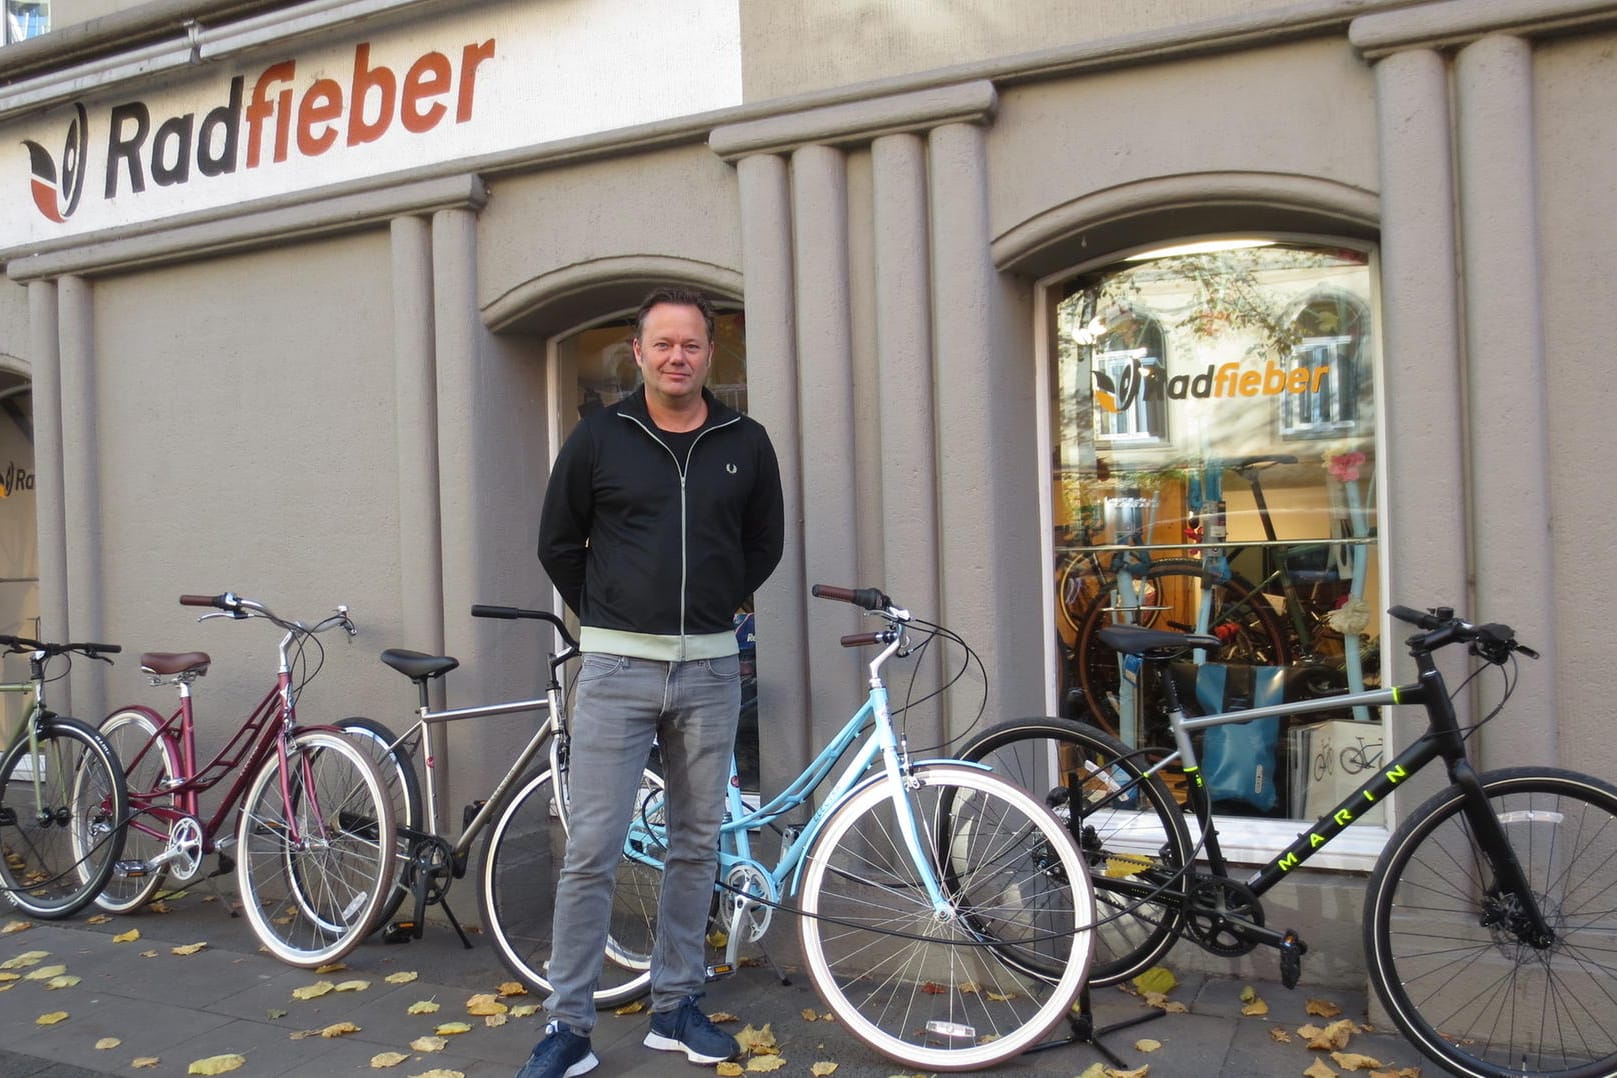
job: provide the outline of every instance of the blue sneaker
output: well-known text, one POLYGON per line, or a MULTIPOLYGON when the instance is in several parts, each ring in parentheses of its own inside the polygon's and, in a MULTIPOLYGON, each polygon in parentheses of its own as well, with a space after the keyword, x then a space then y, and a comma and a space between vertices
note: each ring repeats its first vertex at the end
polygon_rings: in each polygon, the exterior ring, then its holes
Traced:
POLYGON ((529 1059, 514 1078, 575 1078, 592 1070, 598 1065, 598 1058, 593 1054, 589 1037, 576 1034, 564 1022, 552 1021, 546 1027, 546 1035, 535 1047, 529 1059))
POLYGON ((740 1048, 736 1040, 718 1028, 698 1007, 698 996, 690 995, 675 1010, 653 1013, 649 1031, 643 1043, 650 1048, 668 1051, 683 1051, 691 1063, 710 1065, 730 1060, 739 1054, 740 1048))

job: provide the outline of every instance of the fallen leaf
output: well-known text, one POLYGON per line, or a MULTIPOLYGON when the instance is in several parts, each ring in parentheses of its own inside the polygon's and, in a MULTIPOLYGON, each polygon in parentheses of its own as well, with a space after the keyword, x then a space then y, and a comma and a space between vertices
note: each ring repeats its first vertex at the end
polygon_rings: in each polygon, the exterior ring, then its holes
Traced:
POLYGON ((802 1018, 806 1021, 810 1022, 814 1022, 818 1020, 818 1014, 813 1008, 804 1008, 800 1013, 802 1018))
POLYGON ((426 1000, 413 1003, 407 1008, 407 1014, 415 1015, 420 1014, 431 1014, 436 1013, 440 1010, 440 1006, 435 1000, 426 1000))
POLYGON ((786 1065, 786 1061, 780 1055, 770 1055, 749 1059, 746 1068, 747 1072, 768 1072, 776 1070, 786 1065))
POLYGON ((383 1069, 395 1066, 400 1063, 406 1061, 409 1057, 408 1053, 390 1052, 382 1052, 370 1058, 369 1064, 372 1069, 383 1069))
POLYGON ((1366 1055, 1337 1051, 1333 1051, 1330 1056, 1337 1065, 1348 1071, 1366 1070, 1383 1067, 1382 1062, 1366 1055))
POLYGON ((327 981, 322 981, 311 985, 301 987, 293 990, 292 997, 299 1000, 307 1000, 317 998, 329 993, 335 989, 335 985, 327 981))
POLYGON ((137 1069, 148 1069, 156 1067, 160 1064, 160 1057, 138 1057, 131 1061, 131 1067, 137 1069))
POLYGON ((246 1063, 245 1057, 239 1054, 222 1054, 194 1061, 188 1066, 187 1075, 217 1075, 237 1070, 246 1063))
POLYGON ((190 956, 200 952, 209 945, 205 942, 198 942, 190 944, 177 946, 171 949, 171 953, 178 956, 190 956))
POLYGON ((27 930, 33 926, 32 922, 24 921, 12 921, 0 929, 0 935, 9 934, 27 930))
POLYGON ((488 1028, 497 1028, 507 1023, 510 1020, 506 1014, 492 1014, 484 1017, 484 1025, 488 1028))
POLYGON ((172 912, 172 907, 160 900, 149 903, 145 908, 148 912, 158 914, 167 914, 172 912))
POLYGON ((755 1028, 749 1024, 736 1035, 737 1042, 743 1052, 751 1054, 759 1054, 778 1050, 777 1042, 770 1024, 766 1023, 762 1028, 755 1028))
POLYGON ((1143 992, 1165 994, 1177 986, 1178 982, 1173 973, 1165 967, 1157 966, 1150 969, 1132 979, 1132 983, 1143 992))
POLYGON ((1316 1058, 1302 1074, 1307 1078, 1340 1078, 1335 1071, 1320 1059, 1316 1058))
POLYGON ((986 993, 988 999, 993 1002, 1009 1002, 1019 997, 1015 993, 1003 994, 991 990, 986 993))
POLYGON ((57 1024, 67 1019, 69 1016, 68 1012, 62 1011, 45 1013, 36 1019, 36 1025, 46 1026, 57 1024))
POLYGON ((112 921, 112 917, 105 914, 96 914, 86 919, 86 924, 97 925, 104 924, 112 921))
POLYGON ((336 992, 354 992, 367 990, 370 986, 370 982, 363 980, 349 980, 337 984, 335 988, 336 992))
POLYGON ((1143 1038, 1135 1042, 1135 1049, 1143 1053, 1149 1053, 1159 1050, 1162 1046, 1161 1042, 1147 1038, 1143 1038))
POLYGON ((98 1039, 94 1046, 96 1050, 108 1050, 116 1047, 122 1043, 120 1038, 108 1036, 98 1039))
POLYGON ((454 1021, 439 1024, 435 1029, 436 1034, 444 1036, 462 1034, 470 1032, 472 1027, 464 1022, 454 1021))
MULTIPOLYGON (((142 937, 138 929, 131 929, 123 933, 112 936, 115 943, 124 943, 137 941, 142 937)), ((195 1073, 210 1073, 208 1072, 192 1072, 195 1073)))
POLYGON ((287 1016, 288 1012, 280 1009, 269 1009, 266 1013, 271 1020, 276 1020, 287 1016))
POLYGON ((314 971, 315 975, 325 975, 341 971, 347 969, 346 963, 341 961, 337 961, 316 967, 314 971))
POLYGON ((513 981, 501 982, 498 987, 497 994, 502 997, 523 996, 529 994, 526 986, 519 982, 513 981))
POLYGON ((414 971, 400 971, 387 975, 385 982, 392 984, 401 984, 410 983, 416 980, 419 975, 414 971))
POLYGON ((435 1068, 420 1074, 411 1076, 411 1078, 465 1078, 464 1072, 442 1068, 435 1068))
POLYGON ((25 979, 35 981, 48 980, 66 973, 67 966, 60 964, 39 967, 28 974, 25 979))
POLYGON ((320 1030, 314 1029, 305 1029, 289 1034, 289 1039, 297 1041, 314 1038, 320 1036, 320 1030))
POLYGON ((1147 1078, 1150 1069, 1148 1065, 1136 1069, 1127 1071, 1112 1069, 1106 1071, 1107 1078, 1147 1078))
POLYGON ((437 1036, 423 1036, 409 1042, 409 1046, 414 1052, 427 1053, 441 1051, 449 1044, 445 1038, 437 1036))
POLYGON ((53 990, 72 987, 80 983, 81 978, 75 975, 62 975, 50 979, 46 984, 47 990, 53 990))
POLYGON ((1278 1026, 1271 1026, 1269 1029, 1269 1034, 1273 1040, 1279 1043, 1287 1044, 1291 1043, 1291 1036, 1285 1029, 1278 1026))
POLYGON ((720 1078, 739 1078, 744 1072, 744 1068, 739 1064, 732 1062, 722 1062, 716 1065, 715 1072, 720 1078))
POLYGON ((1241 990, 1239 994, 1239 998, 1242 1003, 1248 1003, 1252 1002, 1258 998, 1257 990, 1250 985, 1245 985, 1241 990))
POLYGON ((520 1004, 522 1005, 513 1006, 510 1013, 512 1018, 522 1018, 529 1017, 537 1013, 541 1006, 540 1004, 520 1004))
POLYGON ((320 1030, 319 1034, 322 1038, 331 1039, 351 1033, 361 1032, 361 1028, 353 1023, 344 1021, 330 1025, 320 1030))
POLYGON ((1334 1018, 1341 1014, 1341 1008, 1333 1002, 1316 999, 1308 999, 1305 1008, 1305 1014, 1326 1018, 1334 1018))
POLYGON ((475 1016, 502 1015, 508 1013, 509 1007, 498 1001, 494 994, 479 994, 471 997, 466 1004, 466 1010, 468 1014, 475 1016))
POLYGON ((1309 1038, 1307 1046, 1311 1049, 1320 1050, 1345 1049, 1356 1028, 1355 1023, 1350 1019, 1341 1019, 1320 1030, 1312 1026, 1299 1029, 1299 1033, 1309 1038), (1304 1030, 1313 1031, 1311 1035, 1304 1030))
POLYGON ((149 959, 158 957, 158 951, 154 950, 147 950, 140 953, 140 957, 147 958, 149 959))
POLYGON ((1080 1074, 1077 1078, 1108 1078, 1109 1069, 1103 1061, 1098 1061, 1093 1063, 1080 1074))
POLYGON ((833 1073, 837 1070, 838 1064, 834 1062, 827 1062, 821 1061, 811 1065, 810 1073, 817 1078, 825 1078, 833 1073))
POLYGON ((1255 998, 1254 1000, 1242 1006, 1241 1013, 1245 1016, 1262 1016, 1269 1014, 1269 1007, 1267 1003, 1260 998, 1255 998))
POLYGON ((29 951, 18 955, 0 964, 0 970, 12 970, 29 968, 36 965, 49 955, 49 951, 29 951))
POLYGON ((0 972, 0 984, 21 980, 21 975, 11 972, 0 972))
POLYGON ((709 1020, 714 1023, 732 1023, 740 1021, 739 1017, 729 1012, 715 1012, 709 1016, 709 1020))
POLYGON ((617 1016, 627 1016, 637 1014, 641 1012, 645 1009, 645 1001, 637 1000, 617 1008, 612 1013, 617 1016))

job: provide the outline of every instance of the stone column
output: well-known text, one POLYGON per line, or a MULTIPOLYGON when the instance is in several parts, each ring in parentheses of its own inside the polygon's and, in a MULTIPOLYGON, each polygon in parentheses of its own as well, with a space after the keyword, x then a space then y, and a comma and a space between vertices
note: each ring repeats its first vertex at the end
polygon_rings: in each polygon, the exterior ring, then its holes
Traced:
MULTIPOLYGON (((37 519, 40 620, 39 632, 42 637, 64 639, 69 636, 69 574, 66 524, 61 387, 60 320, 58 286, 54 280, 42 279, 28 283, 30 314, 30 361, 34 410, 35 487, 37 519)), ((53 705, 67 711, 71 703, 64 684, 52 697, 53 705)))
MULTIPOLYGON (((68 276, 58 281, 62 458, 68 622, 58 639, 99 640, 104 634, 103 574, 102 569, 96 362, 92 283, 81 277, 68 276)), ((106 710, 100 664, 79 663, 75 670, 76 707, 82 714, 98 718, 106 710)), ((59 710, 68 710, 61 693, 54 693, 53 705, 59 710)))

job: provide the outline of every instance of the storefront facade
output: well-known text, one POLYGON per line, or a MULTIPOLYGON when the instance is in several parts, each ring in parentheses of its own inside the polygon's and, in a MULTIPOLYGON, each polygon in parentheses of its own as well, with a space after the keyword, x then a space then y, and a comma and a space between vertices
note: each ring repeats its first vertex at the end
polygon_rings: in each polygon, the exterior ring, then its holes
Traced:
MULTIPOLYGON (((653 283, 705 287, 726 309, 727 386, 773 434, 786 480, 790 537, 783 565, 756 598, 763 785, 779 785, 846 716, 863 687, 851 609, 809 599, 810 583, 872 584, 963 636, 982 658, 946 698, 910 715, 911 744, 929 747, 1000 717, 1087 710, 1099 691, 1074 676, 1062 576, 1075 551, 1094 551, 1104 576, 1120 546, 1200 560, 1211 522, 1248 579, 1287 561, 1228 462, 1266 456, 1270 513, 1282 540, 1309 540, 1337 587, 1327 610, 1357 599, 1370 613, 1328 652, 1342 669, 1352 635, 1359 676, 1407 677, 1386 605, 1446 606, 1510 624, 1543 653, 1505 717, 1476 736, 1486 765, 1541 762, 1599 770, 1603 696, 1587 676, 1617 640, 1605 623, 1610 516, 1584 473, 1617 445, 1600 347, 1616 317, 1600 290, 1617 269, 1613 62, 1617 3, 1582 0, 1137 4, 1005 5, 700 3, 647 13, 621 0, 533 4, 152 3, 79 23, 55 0, 53 32, 5 49, 1 90, 0 367, 31 383, 38 609, 41 634, 215 654, 199 707, 245 708, 268 676, 272 641, 251 629, 193 624, 177 594, 232 589, 305 619, 347 602, 363 632, 336 644, 304 702, 312 718, 361 713, 401 723, 414 695, 374 654, 391 645, 460 656, 447 696, 465 704, 534 688, 546 639, 467 616, 471 603, 551 604, 532 547, 549 460, 581 408, 621 381, 622 320, 653 283)), ((511 749, 521 719, 453 731, 451 799, 511 749)), ((112 670, 74 670, 71 707, 85 716, 148 693, 128 658, 112 670)), ((1249 850, 1276 850, 1297 831, 1284 806, 1244 828, 1249 850)), ((1373 830, 1334 867, 1363 871, 1378 844, 1373 830)), ((1328 878, 1302 905, 1335 914, 1340 898, 1328 878)), ((1329 972, 1351 978, 1353 929, 1329 972)))

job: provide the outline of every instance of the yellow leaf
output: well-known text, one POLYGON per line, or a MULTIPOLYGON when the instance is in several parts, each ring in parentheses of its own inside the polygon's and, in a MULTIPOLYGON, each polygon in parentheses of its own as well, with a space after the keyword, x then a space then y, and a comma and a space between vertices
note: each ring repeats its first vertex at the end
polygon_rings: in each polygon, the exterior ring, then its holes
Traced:
POLYGON ((1346 1070, 1353 1071, 1378 1068, 1384 1065, 1380 1061, 1365 1055, 1340 1051, 1332 1051, 1331 1056, 1336 1064, 1346 1070))
POLYGON ((1305 1008, 1305 1012, 1310 1015, 1326 1018, 1335 1018, 1341 1014, 1341 1008, 1333 1002, 1316 999, 1308 999, 1305 1008))
POLYGON ((1241 990, 1239 994, 1240 1001, 1244 1003, 1250 1003, 1258 998, 1256 989, 1249 985, 1245 985, 1241 990))
POLYGON ((1161 1042, 1147 1038, 1143 1038, 1135 1041, 1135 1049, 1143 1053, 1149 1053, 1159 1050, 1162 1046, 1161 1042))
POLYGON ((292 995, 294 999, 303 1000, 318 998, 334 990, 335 986, 331 982, 323 981, 310 985, 301 987, 293 990, 292 995))
POLYGON ((36 965, 49 955, 49 951, 29 951, 18 955, 0 964, 0 970, 12 970, 28 968, 36 965))
POLYGON ((1177 980, 1173 973, 1165 967, 1157 966, 1150 969, 1132 979, 1132 983, 1142 992, 1165 994, 1177 986, 1177 980))
POLYGON ((360 1032, 361 1028, 353 1023, 345 1021, 329 1025, 320 1030, 319 1035, 323 1038, 330 1039, 342 1036, 346 1034, 360 1032))
POLYGON ((22 975, 11 972, 0 972, 0 984, 17 981, 22 979, 22 975))
POLYGON ((167 914, 172 912, 172 907, 161 901, 153 901, 146 906, 146 911, 157 914, 167 914))
POLYGON ((416 980, 419 975, 414 971, 400 971, 387 975, 385 982, 392 984, 401 984, 410 983, 416 980))
POLYGON ((40 967, 27 974, 26 979, 35 981, 46 980, 65 974, 67 966, 60 964, 40 967))
POLYGON ((1015 993, 1007 994, 1002 994, 991 990, 986 993, 988 999, 993 1002, 1007 1002, 1018 998, 1015 993))
POLYGON ((407 1008, 407 1014, 415 1015, 422 1014, 432 1014, 439 1011, 440 1006, 436 1001, 428 1000, 415 1002, 407 1008))
POLYGON ((1308 1048, 1318 1050, 1345 1049, 1356 1027, 1355 1023, 1350 1019, 1340 1019, 1321 1030, 1314 1027, 1303 1027, 1298 1033, 1309 1037, 1308 1048), (1312 1033, 1304 1033, 1309 1029, 1312 1033))
POLYGON ((726 948, 728 941, 728 934, 722 930, 715 930, 707 934, 706 939, 707 944, 716 950, 726 948))
POLYGON ((62 975, 50 979, 46 985, 47 990, 52 990, 72 987, 80 983, 80 978, 75 975, 62 975))
POLYGON ((372 1069, 383 1069, 392 1067, 409 1059, 409 1055, 405 1053, 393 1052, 383 1052, 372 1057, 369 1064, 372 1069))
POLYGON ((1269 1007, 1267 1003, 1260 998, 1254 998, 1254 1000, 1244 1005, 1241 1010, 1241 1013, 1246 1016, 1261 1016, 1269 1013, 1269 1007))
POLYGON ((136 1069, 148 1069, 153 1068, 159 1065, 160 1061, 160 1057, 138 1057, 131 1061, 131 1066, 136 1069))
POLYGON ((138 929, 131 929, 126 932, 120 934, 114 935, 113 940, 116 943, 124 943, 137 941, 142 937, 138 929))
POLYGON ((315 1029, 306 1029, 289 1034, 289 1039, 299 1041, 316 1037, 320 1035, 320 1031, 315 1029))
POLYGON ((497 990, 497 994, 502 997, 523 996, 529 994, 526 986, 519 982, 513 981, 507 981, 500 984, 497 990))
POLYGON ((325 975, 341 971, 347 969, 346 963, 340 961, 336 961, 316 967, 314 971, 316 975, 325 975))
POLYGON ((154 958, 158 957, 158 951, 154 950, 147 950, 140 953, 140 957, 147 958, 154 958))
POLYGON ((770 1024, 766 1023, 762 1028, 756 1029, 749 1024, 736 1035, 736 1039, 743 1052, 756 1054, 776 1050, 777 1043, 770 1024))
POLYGON ((729 1012, 719 1011, 709 1015, 709 1020, 715 1024, 722 1023, 732 1023, 740 1021, 739 1017, 729 1012))
POLYGON ((1147 1078, 1149 1071, 1149 1065, 1127 1071, 1112 1069, 1106 1072, 1108 1078, 1147 1078))
POLYGON ((470 1032, 472 1028, 468 1023, 456 1021, 439 1024, 435 1029, 435 1033, 444 1036, 462 1034, 470 1032))
POLYGON ((773 1055, 749 1059, 746 1068, 747 1072, 768 1072, 776 1070, 786 1065, 785 1059, 777 1055, 773 1055))
POLYGON ((355 979, 342 982, 336 985, 335 991, 339 992, 362 991, 367 990, 369 986, 369 981, 355 979))
POLYGON ((465 1078, 464 1072, 442 1068, 435 1068, 417 1075, 411 1076, 411 1078, 465 1078))
POLYGON ((617 1008, 612 1012, 616 1016, 627 1016, 637 1014, 641 1012, 645 1009, 645 1001, 637 1000, 617 1008))
POLYGON ((90 917, 86 918, 86 924, 97 925, 109 923, 113 918, 105 914, 97 914, 90 917))
POLYGON ((188 1068, 187 1074, 209 1076, 235 1071, 245 1064, 245 1057, 239 1054, 222 1054, 193 1061, 188 1068))
POLYGON ((537 1013, 541 1005, 537 1004, 524 1004, 513 1006, 510 1013, 512 1018, 522 1018, 529 1017, 537 1013))
POLYGON ((1078 1078, 1108 1078, 1108 1068, 1103 1061, 1098 1061, 1093 1063, 1080 1074, 1078 1078))
POLYGON ((53 1025, 65 1020, 69 1017, 68 1012, 62 1011, 45 1013, 36 1019, 36 1024, 43 1026, 53 1025))
POLYGON ((446 1047, 448 1042, 445 1038, 436 1036, 422 1036, 410 1042, 409 1046, 414 1052, 427 1053, 441 1051, 446 1047))
POLYGON ((498 1002, 494 994, 479 994, 471 997, 466 1004, 466 1010, 468 1014, 476 1016, 501 1015, 508 1013, 509 1009, 505 1004, 498 1002))
POLYGON ((119 1038, 110 1036, 98 1039, 94 1046, 96 1050, 108 1050, 116 1047, 122 1043, 119 1038))
POLYGON ((0 928, 0 935, 10 934, 26 930, 33 927, 32 922, 24 921, 11 921, 2 928, 0 928))
POLYGON ((1276 1026, 1271 1026, 1269 1029, 1269 1034, 1273 1040, 1279 1043, 1287 1044, 1291 1043, 1291 1038, 1288 1032, 1283 1028, 1276 1026))
POLYGON ((802 1018, 806 1021, 813 1022, 818 1020, 818 1014, 813 1008, 805 1008, 800 1012, 802 1018))
POLYGON ((716 1065, 715 1072, 719 1078, 738 1078, 744 1073, 744 1069, 740 1064, 732 1062, 722 1062, 716 1065))
POLYGON ((1316 1058, 1302 1074, 1307 1078, 1338 1078, 1337 1073, 1320 1059, 1316 1058))
POLYGON ((492 1014, 484 1017, 484 1023, 486 1028, 496 1028, 502 1026, 509 1021, 507 1014, 492 1014))
POLYGON ((190 956, 200 952, 209 945, 205 942, 198 942, 190 944, 177 946, 171 948, 171 953, 178 956, 190 956))
POLYGON ((834 1062, 828 1062, 822 1061, 813 1063, 810 1070, 811 1074, 815 1078, 824 1078, 835 1073, 838 1064, 834 1062))

